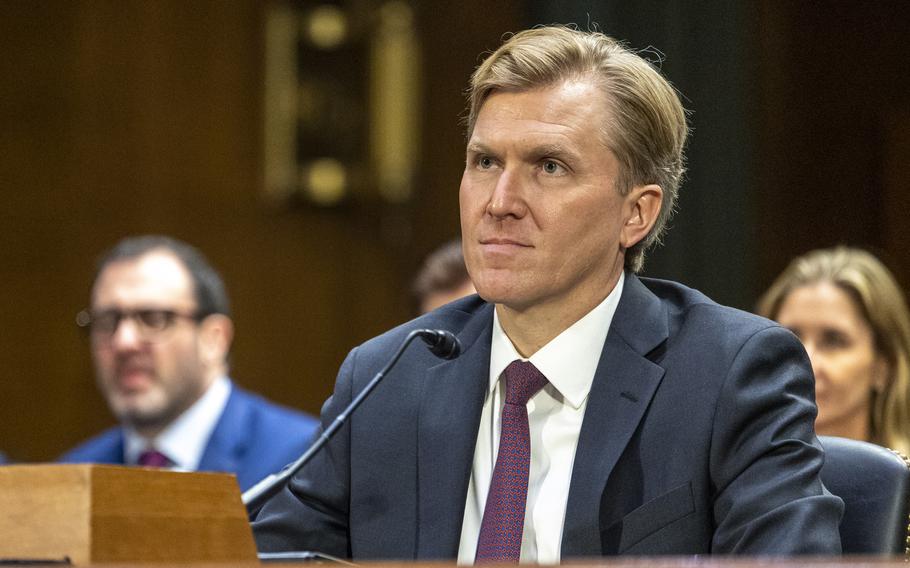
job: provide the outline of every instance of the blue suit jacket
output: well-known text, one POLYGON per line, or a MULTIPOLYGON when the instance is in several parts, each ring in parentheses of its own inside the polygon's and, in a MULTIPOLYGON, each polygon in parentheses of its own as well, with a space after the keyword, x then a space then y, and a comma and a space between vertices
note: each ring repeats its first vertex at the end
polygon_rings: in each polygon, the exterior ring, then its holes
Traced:
MULTIPOLYGON (((243 390, 234 385, 224 410, 217 423, 200 461, 198 470, 234 473, 243 491, 268 475, 276 472, 302 454, 312 441, 318 423, 316 419, 303 413, 276 405, 255 394, 243 390)), ((62 463, 97 463, 124 464, 124 437, 122 428, 114 427, 74 448, 59 458, 62 463)))
MULTIPOLYGON (((561 548, 562 558, 623 554, 834 554, 840 551, 838 529, 843 503, 825 491, 818 476, 824 456, 812 429, 816 413, 811 365, 797 338, 768 320, 715 304, 697 292, 677 284, 628 276, 602 352, 581 428, 569 492, 561 548)), ((459 336, 464 353, 453 361, 440 361, 419 345, 412 346, 328 446, 261 510, 253 526, 258 546, 264 551, 313 549, 355 559, 452 559, 456 557, 481 410, 488 386, 493 307, 475 296, 455 302, 355 348, 341 367, 334 394, 322 410, 325 427, 382 366, 407 333, 418 327, 447 328, 459 336)))

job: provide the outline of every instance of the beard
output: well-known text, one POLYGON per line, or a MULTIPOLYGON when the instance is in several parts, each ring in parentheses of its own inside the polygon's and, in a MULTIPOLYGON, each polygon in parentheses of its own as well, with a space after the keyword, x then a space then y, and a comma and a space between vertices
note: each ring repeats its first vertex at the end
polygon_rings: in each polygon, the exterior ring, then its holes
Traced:
POLYGON ((158 433, 172 423, 201 397, 204 391, 201 386, 201 381, 194 378, 181 378, 168 381, 156 376, 152 376, 149 384, 141 390, 124 390, 117 387, 116 383, 107 385, 104 390, 110 409, 120 422, 141 432, 158 433))

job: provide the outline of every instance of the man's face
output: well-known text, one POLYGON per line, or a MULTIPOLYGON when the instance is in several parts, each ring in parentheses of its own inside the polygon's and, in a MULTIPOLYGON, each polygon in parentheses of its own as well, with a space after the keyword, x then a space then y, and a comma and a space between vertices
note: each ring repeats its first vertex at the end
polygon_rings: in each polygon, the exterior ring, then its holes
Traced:
POLYGON ((191 317, 197 308, 189 272, 173 254, 163 251, 152 251, 140 257, 111 263, 100 274, 93 289, 92 314, 102 314, 109 311, 130 312, 136 310, 167 310, 178 314, 163 332, 151 334, 144 330, 135 317, 122 317, 112 334, 92 332, 92 351, 99 385, 113 412, 121 421, 131 424, 138 429, 156 431, 166 426, 196 401, 214 378, 200 345, 200 325, 191 317))
POLYGON ((591 308, 606 295, 623 268, 624 249, 638 240, 624 228, 633 214, 637 189, 624 198, 616 189, 619 162, 605 144, 602 131, 609 109, 604 93, 587 82, 569 81, 549 87, 519 92, 502 91, 491 94, 481 108, 467 148, 466 166, 460 189, 461 222, 466 263, 475 286, 482 298, 518 311, 549 305, 557 310, 591 308))

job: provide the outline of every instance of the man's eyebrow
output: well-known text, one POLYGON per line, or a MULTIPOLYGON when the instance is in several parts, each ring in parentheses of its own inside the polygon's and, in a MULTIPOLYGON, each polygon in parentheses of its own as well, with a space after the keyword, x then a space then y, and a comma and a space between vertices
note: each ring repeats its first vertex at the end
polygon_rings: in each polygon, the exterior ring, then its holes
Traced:
MULTIPOLYGON (((545 157, 567 158, 576 156, 576 153, 565 146, 560 144, 543 144, 529 149, 526 154, 536 158, 545 157)), ((466 152, 471 153, 494 153, 486 144, 480 142, 470 142, 466 148, 466 152)))
POLYGON ((563 145, 559 144, 544 144, 531 149, 530 154, 538 158, 549 157, 564 159, 570 159, 576 157, 577 153, 563 145))
POLYGON ((478 142, 469 142, 466 148, 466 152, 473 153, 489 153, 490 151, 488 147, 482 143, 478 142))
POLYGON ((532 150, 533 153, 541 155, 559 155, 569 153, 563 145, 555 144, 545 144, 534 147, 532 150))

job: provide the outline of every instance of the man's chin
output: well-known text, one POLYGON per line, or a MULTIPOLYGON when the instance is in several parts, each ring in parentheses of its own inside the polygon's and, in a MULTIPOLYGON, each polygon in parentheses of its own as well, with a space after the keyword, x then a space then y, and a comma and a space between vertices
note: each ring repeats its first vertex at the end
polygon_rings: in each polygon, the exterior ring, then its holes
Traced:
POLYGON ((511 285, 506 286, 488 286, 483 291, 478 290, 478 295, 489 303, 500 305, 514 311, 522 311, 530 305, 533 305, 533 297, 529 294, 521 294, 522 291, 511 285))
POLYGON ((508 303, 513 300, 516 295, 516 289, 515 282, 504 279, 493 279, 491 278, 476 287, 478 295, 487 302, 499 304, 508 303))
POLYGON ((112 408, 113 412, 120 422, 133 427, 138 430, 163 427, 170 421, 170 416, 166 409, 159 405, 139 404, 134 402, 118 401, 112 403, 112 408))

